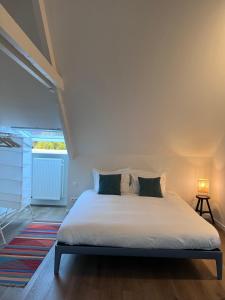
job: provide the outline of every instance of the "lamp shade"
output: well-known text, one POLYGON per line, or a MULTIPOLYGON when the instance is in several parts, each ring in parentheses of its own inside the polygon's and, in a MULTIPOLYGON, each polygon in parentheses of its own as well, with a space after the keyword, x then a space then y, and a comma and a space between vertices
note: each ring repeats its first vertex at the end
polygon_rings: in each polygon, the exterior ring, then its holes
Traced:
POLYGON ((209 180, 207 179, 198 179, 198 193, 200 194, 207 195, 209 192, 209 180))

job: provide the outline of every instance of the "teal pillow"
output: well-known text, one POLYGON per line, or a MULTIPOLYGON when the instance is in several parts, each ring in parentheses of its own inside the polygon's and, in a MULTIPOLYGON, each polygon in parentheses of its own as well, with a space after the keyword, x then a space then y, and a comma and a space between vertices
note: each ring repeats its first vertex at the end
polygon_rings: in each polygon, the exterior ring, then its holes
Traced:
POLYGON ((140 189, 139 190, 139 196, 157 197, 161 198, 163 197, 162 194, 160 182, 160 177, 154 178, 146 178, 138 177, 139 185, 140 189))
POLYGON ((117 174, 103 175, 100 174, 99 177, 99 189, 98 194, 117 195, 121 195, 121 174, 117 174))

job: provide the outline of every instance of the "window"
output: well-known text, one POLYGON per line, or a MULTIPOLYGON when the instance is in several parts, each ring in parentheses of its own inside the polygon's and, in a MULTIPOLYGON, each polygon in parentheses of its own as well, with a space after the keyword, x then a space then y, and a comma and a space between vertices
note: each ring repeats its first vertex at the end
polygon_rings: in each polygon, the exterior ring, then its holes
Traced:
POLYGON ((43 129, 21 128, 17 128, 13 127, 14 132, 18 134, 32 139, 32 152, 35 153, 46 153, 63 154, 67 154, 66 146, 62 130, 58 129, 43 129))
POLYGON ((60 141, 33 141, 32 146, 33 149, 37 149, 54 150, 66 150, 66 145, 64 141, 58 142, 60 141))

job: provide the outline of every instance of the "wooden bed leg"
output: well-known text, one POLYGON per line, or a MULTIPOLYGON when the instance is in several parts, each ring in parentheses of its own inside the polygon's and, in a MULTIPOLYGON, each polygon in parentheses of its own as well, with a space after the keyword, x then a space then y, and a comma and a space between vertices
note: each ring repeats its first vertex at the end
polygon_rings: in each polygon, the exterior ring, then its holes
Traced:
POLYGON ((218 280, 222 280, 223 263, 223 258, 222 251, 216 258, 216 264, 217 274, 217 278, 218 280))
POLYGON ((55 247, 55 253, 54 268, 54 274, 57 275, 58 275, 59 271, 61 256, 62 255, 61 251, 57 245, 55 247))

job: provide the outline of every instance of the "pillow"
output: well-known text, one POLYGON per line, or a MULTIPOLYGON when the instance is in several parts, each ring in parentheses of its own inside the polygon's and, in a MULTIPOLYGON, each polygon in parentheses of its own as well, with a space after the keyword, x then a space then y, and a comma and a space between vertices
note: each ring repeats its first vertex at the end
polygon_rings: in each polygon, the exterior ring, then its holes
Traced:
POLYGON ((127 169, 123 169, 112 171, 104 171, 96 169, 93 169, 92 173, 93 175, 94 185, 94 189, 98 194, 99 188, 99 175, 106 175, 117 174, 121 174, 121 184, 120 188, 121 194, 129 194, 130 192, 130 172, 129 168, 125 168, 127 169))
POLYGON ((117 174, 105 175, 100 174, 99 177, 99 189, 98 194, 117 195, 121 195, 121 174, 117 174))
POLYGON ((164 173, 161 174, 154 172, 142 170, 130 170, 132 180, 131 183, 131 188, 130 190, 132 193, 139 194, 139 184, 138 177, 147 178, 153 178, 160 177, 160 182, 162 195, 164 196, 166 191, 166 174, 164 173))
POLYGON ((162 195, 160 181, 160 177, 152 178, 146 178, 138 177, 139 185, 140 186, 139 191, 139 196, 157 197, 161 198, 163 197, 162 195))

